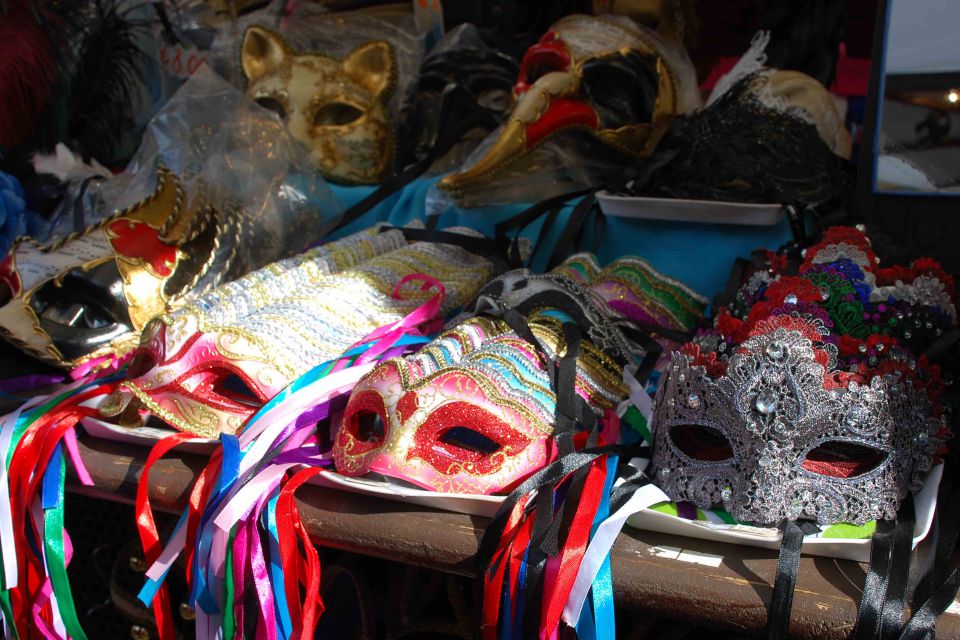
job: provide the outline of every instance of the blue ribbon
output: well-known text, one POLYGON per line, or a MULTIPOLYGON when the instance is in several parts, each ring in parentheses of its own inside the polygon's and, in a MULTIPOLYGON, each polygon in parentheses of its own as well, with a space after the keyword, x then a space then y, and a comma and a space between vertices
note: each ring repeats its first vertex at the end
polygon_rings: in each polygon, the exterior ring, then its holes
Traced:
MULTIPOLYGON (((156 580, 148 578, 142 587, 137 597, 145 606, 150 607, 166 577, 171 569, 168 567, 166 571, 156 580)), ((186 525, 187 517, 187 510, 181 516, 173 531, 173 535, 176 535, 181 528, 186 525)))
POLYGON ((62 490, 60 478, 61 474, 61 468, 63 463, 62 444, 58 444, 53 451, 43 476, 42 487, 41 505, 44 510, 56 508, 62 503, 62 490))
POLYGON ((273 590, 275 607, 280 627, 279 632, 283 640, 289 640, 294 633, 284 586, 285 582, 281 559, 276 517, 276 508, 279 493, 268 501, 263 517, 265 521, 265 526, 268 532, 268 538, 270 554, 270 571, 273 590))

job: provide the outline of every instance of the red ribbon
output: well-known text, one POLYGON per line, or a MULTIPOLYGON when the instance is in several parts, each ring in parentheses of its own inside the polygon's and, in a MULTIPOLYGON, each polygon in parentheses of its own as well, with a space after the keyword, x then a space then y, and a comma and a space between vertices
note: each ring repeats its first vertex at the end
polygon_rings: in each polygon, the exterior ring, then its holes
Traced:
MULTIPOLYGON (((149 498, 149 474, 154 464, 173 448, 196 437, 192 434, 179 432, 163 438, 153 446, 143 467, 138 486, 135 506, 138 530, 144 553, 145 564, 149 567, 159 558, 163 549, 156 526, 149 498)), ((161 584, 152 605, 160 640, 177 640, 171 611, 169 595, 165 584, 161 584)))
POLYGON ((497 636, 497 624, 499 616, 504 574, 507 568, 507 555, 510 551, 512 543, 517 534, 517 529, 521 524, 530 496, 528 495, 517 501, 504 528, 498 548, 492 555, 491 563, 492 569, 487 571, 484 582, 484 594, 481 618, 481 635, 486 640, 494 640, 497 636))
POLYGON ((541 625, 541 637, 548 635, 557 628, 564 608, 577 575, 590 538, 591 528, 600 503, 607 473, 607 456, 600 456, 591 464, 576 511, 563 547, 560 552, 560 568, 553 586, 545 585, 543 602, 545 612, 541 625))
POLYGON ((276 506, 277 518, 278 538, 284 574, 287 578, 285 589, 291 617, 294 623, 294 636, 298 636, 302 640, 309 640, 313 638, 318 619, 324 608, 320 595, 320 582, 321 570, 319 554, 309 539, 309 535, 302 523, 294 498, 295 491, 312 477, 320 473, 320 468, 312 467, 300 471, 286 482, 280 492, 276 506), (300 560, 297 547, 298 538, 303 545, 305 564, 300 560), (301 582, 305 588, 305 596, 301 604, 299 588, 301 582))
POLYGON ((198 477, 190 494, 185 545, 185 559, 187 587, 192 590, 193 584, 193 565, 196 547, 196 539, 200 523, 206 506, 215 488, 222 464, 222 449, 218 448, 214 451, 208 463, 198 477))

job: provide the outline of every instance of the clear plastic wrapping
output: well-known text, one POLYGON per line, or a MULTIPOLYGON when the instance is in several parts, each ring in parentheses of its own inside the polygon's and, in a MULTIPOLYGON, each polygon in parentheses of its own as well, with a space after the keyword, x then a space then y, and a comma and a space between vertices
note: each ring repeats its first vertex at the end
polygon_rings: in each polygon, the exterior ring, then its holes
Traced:
MULTIPOLYGON (((187 198, 193 204, 208 204, 220 210, 231 231, 221 239, 224 254, 231 253, 229 274, 209 272, 213 278, 235 277, 276 260, 298 253, 319 242, 336 223, 343 208, 311 164, 304 149, 292 140, 275 115, 252 102, 241 92, 207 67, 201 67, 154 117, 145 131, 140 147, 124 172, 107 180, 89 183, 80 204, 87 225, 151 194, 156 183, 156 169, 162 165, 179 176, 187 198)), ((74 216, 68 211, 47 235, 60 236, 74 230, 74 216)), ((63 205, 77 210, 73 201, 63 205)))

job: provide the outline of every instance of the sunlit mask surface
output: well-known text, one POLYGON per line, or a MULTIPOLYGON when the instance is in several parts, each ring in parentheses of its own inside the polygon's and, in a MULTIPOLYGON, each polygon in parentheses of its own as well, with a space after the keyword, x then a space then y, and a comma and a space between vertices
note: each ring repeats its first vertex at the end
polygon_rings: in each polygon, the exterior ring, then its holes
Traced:
POLYGON ((147 328, 130 368, 131 379, 121 385, 121 392, 102 411, 111 414, 150 413, 181 430, 205 436, 238 432, 253 413, 299 375, 319 364, 334 359, 376 329, 399 320, 438 294, 436 288, 422 290, 423 281, 410 282, 395 290, 403 277, 427 273, 444 287, 442 314, 464 305, 494 273, 492 263, 453 245, 426 243, 407 244, 399 230, 382 233, 364 232, 290 260, 269 266, 203 298, 175 314, 158 319, 147 328))
POLYGON ((195 288, 199 279, 205 277, 218 254, 232 246, 223 236, 230 223, 223 213, 203 205, 189 206, 175 174, 161 168, 153 195, 76 234, 44 247, 29 239, 20 239, 0 265, 0 330, 3 336, 34 357, 59 366, 73 366, 97 357, 123 355, 136 345, 138 333, 153 316, 164 313, 195 288))
POLYGON ((396 151, 395 133, 388 105, 397 81, 397 65, 393 48, 387 41, 367 42, 339 60, 317 53, 295 53, 281 36, 260 27, 250 27, 244 35, 240 56, 247 83, 247 94, 262 106, 277 113, 292 136, 310 149, 310 157, 324 177, 335 181, 354 184, 371 184, 379 182, 393 168, 396 151))
MULTIPOLYGON (((557 453, 552 439, 556 422, 557 401, 542 353, 494 315, 479 314, 464 320, 412 357, 384 362, 359 383, 352 394, 335 442, 334 455, 339 472, 349 475, 378 474, 437 491, 460 493, 489 494, 505 491, 552 459, 557 453)), ((643 261, 624 259, 601 271, 592 256, 577 256, 549 275, 534 275, 524 270, 511 272, 489 284, 479 295, 478 309, 513 309, 525 316, 527 325, 551 360, 567 351, 562 324, 572 322, 585 329, 576 362, 575 392, 588 411, 598 416, 618 405, 628 392, 623 381, 623 365, 635 359, 640 351, 617 328, 622 317, 596 292, 643 261)), ((686 289, 661 278, 660 285, 673 291, 677 302, 689 303, 692 298, 686 289)), ((624 276, 620 281, 637 301, 647 298, 636 279, 624 276)))
POLYGON ((909 490, 919 488, 922 478, 942 449, 947 432, 939 397, 943 386, 938 370, 919 355, 941 334, 956 327, 954 280, 930 259, 917 260, 909 267, 879 267, 866 237, 854 228, 830 228, 821 243, 808 249, 798 275, 781 275, 787 261, 770 254, 769 269, 757 270, 742 287, 732 308, 719 313, 716 326, 676 352, 657 396, 654 413, 654 477, 672 500, 692 502, 702 508, 721 506, 741 521, 773 525, 785 519, 810 519, 822 524, 853 523, 892 518, 909 490))
POLYGON ((668 44, 652 32, 626 18, 573 15, 560 20, 525 54, 514 89, 515 105, 493 142, 471 167, 442 179, 439 186, 453 194, 490 183, 505 171, 519 165, 532 150, 562 131, 580 132, 596 142, 595 153, 635 159, 651 152, 673 115, 694 107, 679 82, 693 77, 692 66, 676 45, 668 44))

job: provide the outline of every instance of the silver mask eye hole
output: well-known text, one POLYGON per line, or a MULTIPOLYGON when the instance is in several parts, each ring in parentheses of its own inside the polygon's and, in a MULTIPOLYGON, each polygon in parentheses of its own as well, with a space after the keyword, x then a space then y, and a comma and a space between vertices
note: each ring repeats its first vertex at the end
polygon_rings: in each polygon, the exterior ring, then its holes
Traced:
POLYGON ((328 126, 343 126, 353 123, 364 115, 364 111, 350 104, 342 102, 335 102, 324 105, 315 114, 313 123, 315 127, 328 126))
POLYGON ((847 479, 854 478, 869 473, 881 465, 890 454, 886 451, 858 443, 839 440, 825 441, 808 452, 801 465, 805 470, 823 476, 847 479))
POLYGON ((484 457, 491 455, 501 449, 500 445, 494 441, 473 429, 462 426, 456 426, 446 430, 439 439, 442 443, 478 454, 484 457))
POLYGON ((715 428, 703 425, 676 425, 670 428, 669 436, 674 446, 685 455, 692 459, 710 462, 720 462, 732 459, 734 457, 732 445, 725 435, 715 428))

